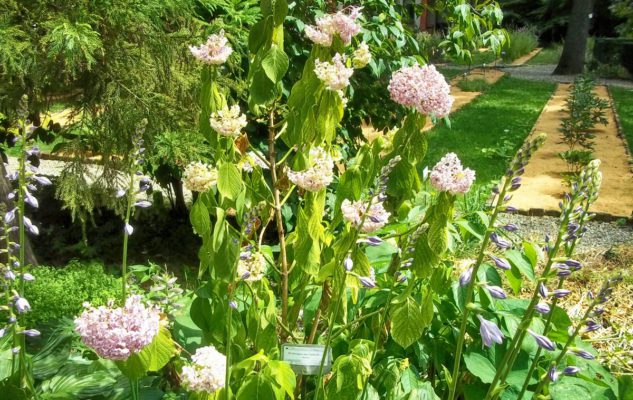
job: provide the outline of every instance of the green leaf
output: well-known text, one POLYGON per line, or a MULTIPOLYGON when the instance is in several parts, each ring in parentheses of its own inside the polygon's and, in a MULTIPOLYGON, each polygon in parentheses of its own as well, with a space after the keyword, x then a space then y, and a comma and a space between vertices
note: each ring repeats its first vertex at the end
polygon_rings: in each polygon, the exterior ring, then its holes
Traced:
POLYGON ((251 100, 256 104, 264 104, 272 100, 275 95, 275 84, 267 75, 262 67, 255 64, 251 67, 256 69, 251 82, 250 91, 251 100))
POLYGON ((464 359, 466 367, 472 374, 476 376, 484 383, 491 383, 496 373, 494 365, 483 355, 479 353, 475 352, 471 352, 464 355, 464 359))
POLYGON ((276 0, 274 6, 274 14, 273 12, 274 20, 274 24, 275 26, 283 24, 283 23, 288 12, 288 4, 286 0, 276 0))
POLYGON ((237 166, 235 164, 224 162, 218 167, 218 177, 217 186, 218 190, 223 196, 232 200, 235 200, 239 194, 243 189, 243 185, 241 173, 237 166))
POLYGON ((294 397, 294 391, 296 382, 296 378, 294 373, 289 364, 283 361, 273 360, 267 364, 271 376, 274 380, 284 391, 292 400, 294 397))
POLYGON ((408 297, 403 301, 393 305, 391 311, 391 317, 392 323, 391 334, 395 342, 404 348, 408 347, 420 338, 425 327, 424 318, 419 305, 413 298, 408 297))
POLYGON ((271 20, 268 18, 263 18, 251 27, 248 40, 248 44, 249 50, 251 54, 257 54, 260 49, 266 42, 267 38, 269 38, 271 34, 271 30, 272 26, 269 22, 271 20))
POLYGON ((277 398, 271 381, 261 374, 255 374, 249 376, 239 389, 236 396, 237 400, 276 400, 277 398))
POLYGON ((285 52, 278 45, 272 45, 262 60, 262 67, 267 77, 274 83, 281 81, 288 69, 289 65, 289 59, 285 52))
POLYGON ((534 270, 530 261, 527 257, 520 252, 516 250, 508 250, 504 253, 509 262, 519 270, 523 276, 527 277, 530 281, 534 282, 536 280, 534 270))
POLYGON ((124 375, 131 379, 139 379, 144 376, 147 372, 157 372, 166 365, 177 352, 175 345, 167 328, 162 326, 152 342, 138 353, 131 355, 126 361, 120 361, 116 363, 119 368, 124 375))
POLYGON ((435 392, 431 383, 427 381, 423 383, 421 388, 414 388, 406 399, 409 400, 440 400, 440 398, 435 392))
POLYGON ((190 220, 195 231, 198 235, 202 236, 209 232, 211 227, 209 211, 204 204, 199 198, 192 207, 190 214, 190 220))

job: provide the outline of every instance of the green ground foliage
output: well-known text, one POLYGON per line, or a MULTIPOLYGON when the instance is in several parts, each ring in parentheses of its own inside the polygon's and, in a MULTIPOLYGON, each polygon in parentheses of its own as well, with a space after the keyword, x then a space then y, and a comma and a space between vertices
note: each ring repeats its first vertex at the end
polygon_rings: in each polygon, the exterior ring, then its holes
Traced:
POLYGON ((611 87, 610 89, 615 105, 616 110, 619 116, 623 132, 628 144, 629 149, 633 149, 633 90, 616 87, 611 87))
POLYGON ((544 48, 535 56, 525 64, 536 65, 553 64, 557 64, 559 59, 562 52, 562 45, 558 44, 551 47, 544 48))
POLYGON ((542 109, 556 86, 552 83, 526 81, 514 78, 504 77, 484 94, 451 116, 451 127, 442 124, 429 132, 429 149, 425 164, 431 167, 447 152, 455 152, 466 166, 476 171, 478 184, 483 184, 501 177, 505 170, 509 158, 513 156, 531 130, 542 109))

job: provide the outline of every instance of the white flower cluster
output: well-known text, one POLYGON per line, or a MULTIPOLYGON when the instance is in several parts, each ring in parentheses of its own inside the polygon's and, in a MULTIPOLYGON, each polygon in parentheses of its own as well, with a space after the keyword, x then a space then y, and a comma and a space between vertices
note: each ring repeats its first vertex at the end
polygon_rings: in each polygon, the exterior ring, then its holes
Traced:
POLYGON ((182 367, 182 380, 183 386, 189 390, 197 392, 213 393, 224 387, 226 372, 226 356, 220 353, 212 346, 198 348, 192 357, 193 363, 182 367))
POLYGON ((266 262, 264 256, 260 252, 252 251, 246 251, 241 253, 237 268, 237 273, 238 277, 246 281, 258 281, 263 278, 266 267, 266 262))
POLYGON ((354 50, 352 61, 354 68, 359 69, 363 68, 371 62, 372 58, 368 45, 363 41, 355 51, 354 50))
POLYGON ((212 65, 219 65, 225 63, 234 50, 228 45, 228 41, 224 35, 224 31, 222 31, 218 34, 213 34, 208 37, 207 42, 199 46, 189 46, 190 51, 194 57, 203 62, 212 65))
POLYGON ((371 205, 368 210, 368 203, 361 201, 350 202, 347 198, 341 203, 341 209, 344 219, 349 222, 362 232, 367 233, 373 232, 381 228, 387 223, 390 216, 390 213, 385 210, 382 202, 376 199, 373 200, 371 205), (365 212, 368 214, 365 216, 365 212), (363 222, 364 215, 365 217, 363 222))
POLYGON ((322 81, 329 90, 336 91, 340 91, 346 88, 350 84, 349 80, 353 73, 353 68, 348 68, 345 64, 345 57, 338 53, 333 58, 331 62, 315 60, 315 66, 314 71, 317 77, 322 81))
POLYGON ((184 186, 188 189, 192 191, 204 193, 211 189, 217 182, 218 174, 216 169, 207 164, 200 162, 191 162, 186 168, 184 172, 184 186))
POLYGON ((246 155, 242 165, 242 169, 246 172, 252 172, 254 167, 258 166, 263 169, 269 169, 268 165, 263 159, 264 155, 258 152, 257 153, 253 151, 249 151, 246 155))
POLYGON ((361 29, 360 25, 356 21, 360 16, 361 7, 351 7, 333 14, 327 14, 321 17, 316 20, 316 26, 305 26, 305 33, 308 38, 315 43, 327 47, 331 46, 334 36, 338 35, 345 45, 349 45, 353 36, 357 35, 361 29))
POLYGON ((220 110, 212 114, 210 118, 210 124, 213 129, 221 135, 231 137, 235 137, 240 135, 241 131, 247 124, 246 116, 242 114, 238 105, 235 105, 230 107, 226 106, 220 110))
POLYGON ((333 175, 334 162, 333 158, 326 150, 321 147, 316 147, 311 149, 309 153, 311 161, 311 166, 303 171, 297 172, 290 170, 287 174, 289 180, 296 185, 305 190, 312 191, 318 191, 326 187, 332 182, 334 174, 333 175))

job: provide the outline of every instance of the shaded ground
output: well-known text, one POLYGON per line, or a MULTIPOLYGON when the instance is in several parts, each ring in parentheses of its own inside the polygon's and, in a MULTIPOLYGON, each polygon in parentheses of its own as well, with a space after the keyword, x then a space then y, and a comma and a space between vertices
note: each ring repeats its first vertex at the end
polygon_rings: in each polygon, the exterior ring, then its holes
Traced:
MULTIPOLYGON (((515 194, 511 203, 523 211, 539 213, 541 209, 547 212, 559 212, 558 204, 567 188, 562 182, 563 177, 561 173, 567 170, 567 164, 557 155, 569 147, 560 141, 559 129, 561 119, 566 117, 565 100, 568 95, 570 85, 561 84, 543 111, 533 129, 534 134, 544 132, 548 134, 548 139, 543 147, 535 153, 526 168, 522 186, 515 194)), ((601 168, 603 179, 600 197, 592 208, 593 212, 619 217, 630 217, 633 211, 633 178, 622 140, 618 135, 613 109, 606 109, 606 117, 609 122, 607 126, 598 125, 595 130, 596 136, 594 150, 594 157, 602 161, 601 168)), ((598 86, 595 92, 602 98, 608 98, 606 87, 598 86)))
MULTIPOLYGON (((556 65, 554 64, 533 65, 528 63, 520 66, 506 66, 504 69, 505 72, 514 77, 531 80, 565 83, 572 83, 576 77, 575 75, 552 75, 556 65)), ((629 80, 617 79, 595 78, 596 84, 603 85, 614 86, 628 88, 633 88, 633 81, 629 80)))

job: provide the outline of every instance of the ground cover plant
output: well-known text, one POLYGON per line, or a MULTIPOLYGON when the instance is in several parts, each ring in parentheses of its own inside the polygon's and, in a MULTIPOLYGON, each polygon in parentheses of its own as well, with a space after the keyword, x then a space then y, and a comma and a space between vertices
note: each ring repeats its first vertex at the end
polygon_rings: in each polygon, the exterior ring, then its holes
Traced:
POLYGON ((628 144, 629 149, 633 148, 633 91, 628 89, 612 87, 609 89, 613 99, 615 108, 620 120, 622 130, 624 137, 628 144))
POLYGON ((447 152, 455 152, 465 164, 473 166, 477 173, 477 182, 482 184, 498 179, 504 174, 508 162, 530 132, 533 125, 554 89, 554 85, 550 83, 524 81, 519 79, 503 77, 482 95, 455 113, 451 118, 451 126, 437 126, 429 132, 429 145, 428 152, 423 164, 431 167, 447 152))
POLYGON ((556 64, 560 58, 562 51, 562 45, 556 44, 549 47, 544 48, 537 54, 532 58, 526 62, 529 65, 538 65, 545 64, 549 65, 552 64, 556 64))
MULTIPOLYGON (((189 44, 189 56, 199 64, 197 129, 208 152, 182 165, 182 182, 194 195, 188 219, 200 243, 196 288, 185 293, 175 276, 155 266, 129 266, 130 248, 142 226, 133 216, 154 208, 151 183, 143 168, 151 157, 145 145, 150 118, 137 118, 126 151, 119 154, 119 187, 106 193, 120 203, 121 273, 117 296, 103 305, 86 303, 72 323, 61 323, 45 344, 26 341, 42 335, 26 318, 32 308, 24 289, 36 278, 25 258, 27 234, 37 236, 43 228, 28 217, 39 207, 36 190, 53 182, 39 174, 26 95, 14 115, 20 166, 7 175, 13 184, 6 196, 17 205, 5 209, 1 223, 7 258, 2 265, 3 323, 0 345, 0 390, 12 398, 203 399, 341 399, 416 398, 479 399, 547 397, 563 399, 581 390, 614 399, 623 390, 618 380, 595 360, 595 352, 580 334, 601 329, 601 317, 619 277, 608 277, 583 309, 583 316, 572 320, 557 302, 570 294, 566 280, 583 268, 573 253, 593 216, 588 209, 598 196, 601 182, 600 160, 590 161, 562 201, 557 235, 524 241, 516 225, 499 223, 499 215, 517 211, 510 203, 532 154, 545 142, 545 134, 521 135, 509 154, 503 155, 485 180, 495 177, 491 200, 473 224, 456 211, 456 203, 473 189, 478 173, 453 152, 447 152, 422 175, 418 170, 432 142, 423 131, 427 119, 435 123, 447 118, 453 102, 447 81, 432 65, 409 60, 394 70, 386 84, 388 99, 402 114, 386 134, 346 142, 339 126, 354 90, 353 76, 368 67, 375 57, 360 31, 368 18, 360 7, 352 6, 311 17, 303 28, 308 50, 301 74, 286 82, 290 64, 284 33, 289 4, 284 0, 261 0, 261 16, 251 29, 247 47, 248 70, 242 98, 233 91, 229 60, 235 50, 223 30, 216 29, 201 41, 189 44), (458 249, 467 240, 476 258, 460 261, 458 249)), ((449 37, 468 50, 486 38, 494 43, 494 27, 502 19, 496 2, 476 2, 474 12, 466 2, 455 1, 453 12, 462 16, 454 26, 491 28, 463 38, 453 29, 449 37)), ((539 85, 506 78, 489 90, 509 118, 527 103, 538 113, 539 85)))

